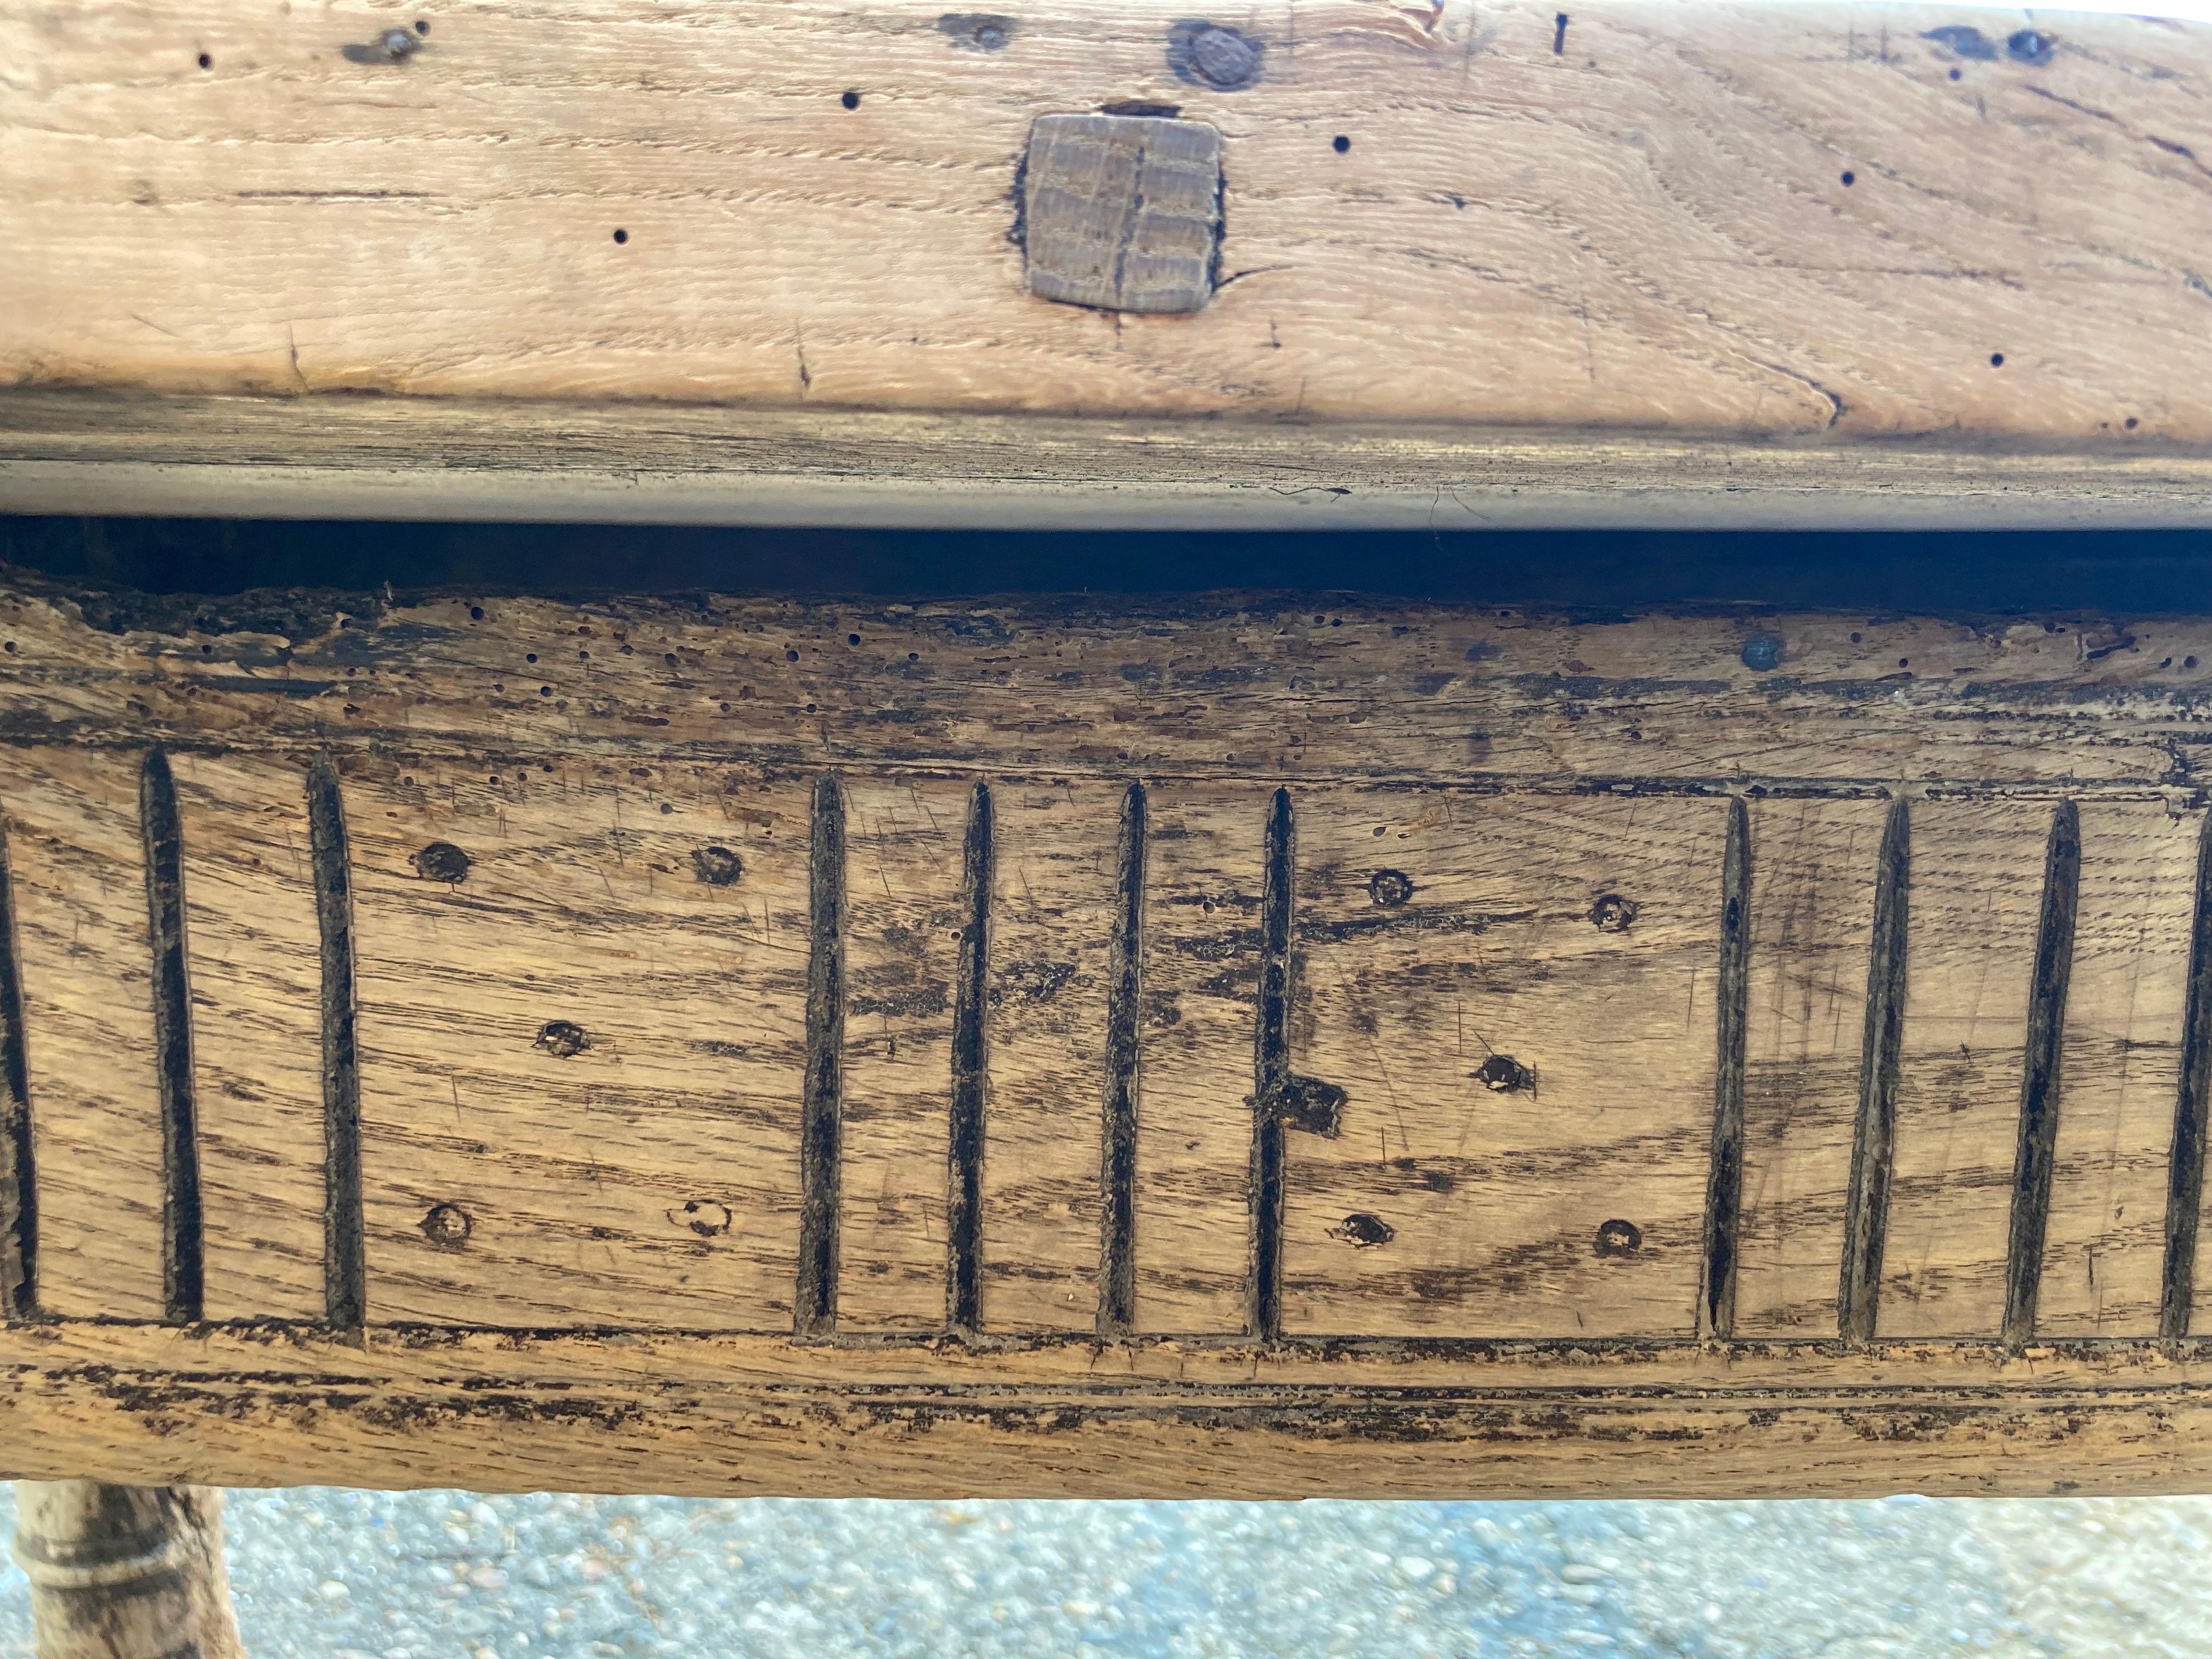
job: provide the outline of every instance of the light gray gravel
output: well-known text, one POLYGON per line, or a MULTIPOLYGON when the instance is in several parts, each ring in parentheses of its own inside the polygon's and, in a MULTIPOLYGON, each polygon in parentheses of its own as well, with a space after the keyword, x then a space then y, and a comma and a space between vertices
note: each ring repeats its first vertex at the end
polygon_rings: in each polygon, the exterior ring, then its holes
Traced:
MULTIPOLYGON (((2212 1499, 1574 1504, 718 1501, 308 1489, 233 1493, 229 1552, 241 1622, 254 1659, 616 1659, 675 1654, 745 1659, 830 1659, 831 1656, 1358 1656, 1403 1659, 1608 1653, 1678 1659, 1873 1659, 1873 1656, 2203 1656, 2212 1650, 2212 1499)), ((0 1659, 29 1655, 27 1587, 12 1566, 0 1573, 0 1659)))

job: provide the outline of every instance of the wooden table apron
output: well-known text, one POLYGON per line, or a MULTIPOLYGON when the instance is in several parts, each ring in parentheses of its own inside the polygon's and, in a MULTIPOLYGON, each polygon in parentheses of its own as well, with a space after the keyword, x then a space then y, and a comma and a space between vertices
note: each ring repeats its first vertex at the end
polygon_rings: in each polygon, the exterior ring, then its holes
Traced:
POLYGON ((0 596, 0 788, 7 869, 0 1009, 0 1474, 128 1480, 808 1493, 1650 1494, 2190 1490, 2212 1478, 2197 1260, 2211 973, 2198 751, 2212 621, 2072 618, 1984 624, 1841 616, 1580 618, 1289 599, 907 605, 281 592, 206 601, 70 592, 19 575, 0 596))

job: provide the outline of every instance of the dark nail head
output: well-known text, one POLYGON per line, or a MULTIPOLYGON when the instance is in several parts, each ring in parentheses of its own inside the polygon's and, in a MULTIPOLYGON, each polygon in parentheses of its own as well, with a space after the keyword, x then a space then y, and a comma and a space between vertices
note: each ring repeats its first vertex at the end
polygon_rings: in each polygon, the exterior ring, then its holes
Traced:
POLYGON ((1533 1091, 1535 1080, 1534 1072, 1509 1055, 1492 1054, 1473 1074, 1474 1079, 1492 1092, 1505 1093, 1533 1091))
POLYGON ((740 855, 732 850, 716 844, 695 849, 690 856, 696 879, 709 885, 727 886, 736 884, 742 878, 744 866, 740 855))
POLYGON ((1401 907, 1409 901, 1414 890, 1413 883, 1404 872, 1392 869, 1376 871, 1370 878, 1369 888, 1372 902, 1379 907, 1392 908, 1401 907))
POLYGON ((592 1045, 587 1033, 579 1024, 565 1020, 554 1020, 543 1024, 533 1041, 533 1047, 562 1059, 572 1057, 590 1048, 592 1045))
POLYGON ((1596 899, 1589 914, 1589 921, 1602 932, 1624 933, 1632 926, 1638 914, 1638 908, 1633 902, 1616 894, 1606 894, 1596 899))
POLYGON ((1389 1243, 1395 1237, 1395 1229, 1380 1217, 1368 1212, 1354 1212, 1345 1217, 1338 1226, 1330 1230, 1333 1236, 1358 1248, 1370 1248, 1389 1243))
POLYGON ((1203 78, 1222 88, 1242 86, 1250 78, 1257 65, 1258 55, 1250 43, 1234 31, 1219 27, 1209 27, 1195 34, 1189 51, 1193 65, 1203 78))
POLYGON ((471 866, 471 859, 464 850, 449 842, 440 841, 428 843, 414 854, 411 861, 419 876, 426 879, 457 884, 465 878, 471 866))
POLYGON ((441 1203, 432 1207, 425 1215, 420 1225, 424 1236, 435 1245, 447 1249, 458 1249, 463 1247, 472 1232, 472 1220, 463 1210, 449 1203, 441 1203))
POLYGON ((1237 30, 1199 19, 1176 23, 1168 33, 1167 57, 1170 66, 1180 78, 1190 83, 1224 90, 1240 89, 1255 84, 1260 78, 1264 54, 1264 44, 1237 30))
POLYGON ((1628 1220, 1614 1218, 1601 1223, 1595 1234, 1595 1252, 1600 1257, 1624 1256, 1632 1255, 1639 1250, 1643 1241, 1640 1229, 1628 1220))
POLYGON ((1780 639, 1761 635, 1747 641, 1741 648, 1741 659, 1746 666, 1758 672, 1770 672, 1778 666, 1782 657, 1783 647, 1780 639))

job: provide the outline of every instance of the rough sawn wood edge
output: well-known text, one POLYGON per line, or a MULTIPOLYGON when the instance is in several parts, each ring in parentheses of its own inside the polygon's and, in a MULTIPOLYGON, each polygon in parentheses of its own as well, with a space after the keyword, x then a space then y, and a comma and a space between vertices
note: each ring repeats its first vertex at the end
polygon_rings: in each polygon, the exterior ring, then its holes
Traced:
POLYGON ((293 1327, 159 1327, 15 1326, 0 1337, 0 1476, 278 1486, 309 1480, 387 1488, 562 1489, 709 1495, 1224 1497, 1850 1496, 1910 1490, 1935 1494, 2160 1493, 2203 1490, 2212 1476, 2212 1412, 2203 1343, 2057 1343, 2008 1354, 1996 1345, 1673 1344, 1128 1344, 803 1343, 775 1337, 377 1329, 350 1337, 293 1327))
POLYGON ((24 514, 175 514, 283 518, 991 528, 1297 529, 1696 528, 2172 527, 2212 524, 2212 452, 2150 441, 2072 446, 1948 434, 1872 441, 1631 431, 747 409, 688 404, 341 397, 131 397, 82 391, 0 392, 0 511, 24 514))

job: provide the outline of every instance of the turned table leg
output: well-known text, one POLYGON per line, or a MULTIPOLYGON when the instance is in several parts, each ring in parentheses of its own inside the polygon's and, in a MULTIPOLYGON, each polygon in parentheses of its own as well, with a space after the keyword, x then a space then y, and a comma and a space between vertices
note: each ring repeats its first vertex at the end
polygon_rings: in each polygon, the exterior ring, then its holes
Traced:
POLYGON ((16 1481, 17 1517, 14 1553, 30 1581, 39 1659, 239 1659, 242 1653, 233 1615, 222 1547, 221 1488, 197 1486, 135 1486, 87 1480, 16 1481))

